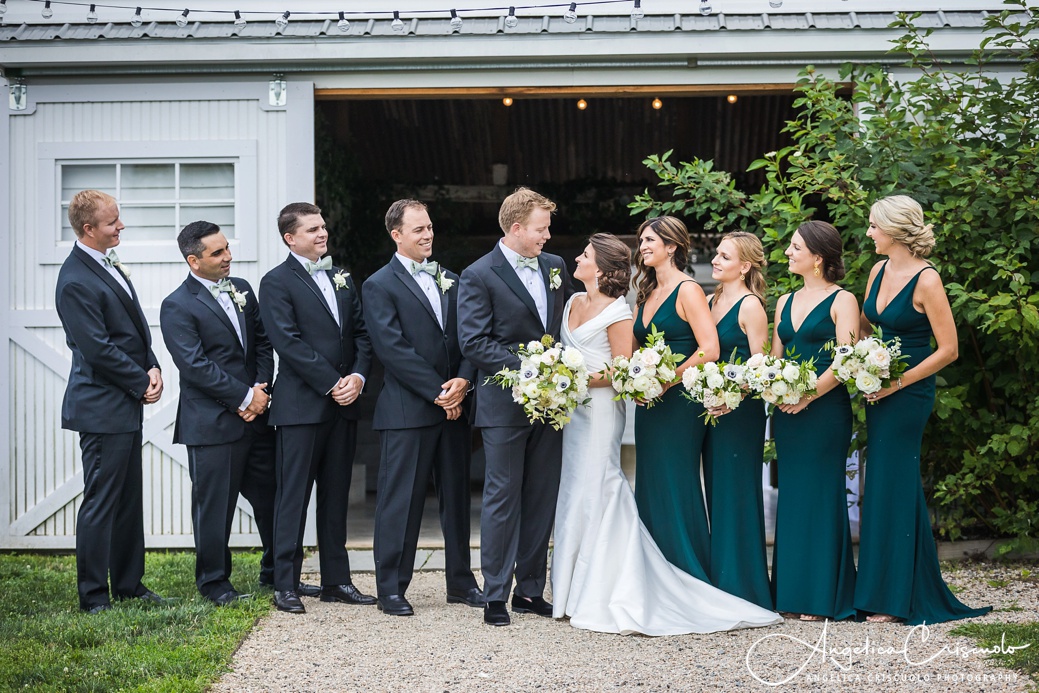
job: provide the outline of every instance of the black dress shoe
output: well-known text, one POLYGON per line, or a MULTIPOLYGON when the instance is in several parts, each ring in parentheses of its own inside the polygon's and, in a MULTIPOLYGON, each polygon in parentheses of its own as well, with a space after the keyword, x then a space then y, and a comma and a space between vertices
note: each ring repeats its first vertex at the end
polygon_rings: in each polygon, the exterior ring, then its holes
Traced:
POLYGON ((105 611, 111 610, 111 605, 107 603, 99 604, 92 607, 81 610, 88 614, 97 614, 101 613, 105 611))
POLYGON ((378 609, 389 615, 400 616, 410 616, 414 615, 414 611, 411 605, 403 595, 389 595, 380 597, 377 600, 378 609))
POLYGON ((511 603, 512 611, 516 613, 532 613, 540 616, 551 617, 553 612, 553 606, 541 597, 536 597, 530 598, 517 596, 513 595, 511 603))
POLYGON ((274 603, 277 609, 288 613, 301 614, 307 613, 297 593, 291 590, 285 591, 274 591, 274 603))
POLYGON ((170 606, 179 599, 165 598, 146 588, 142 594, 124 595, 120 595, 115 598, 119 601, 134 600, 139 600, 144 603, 159 606, 170 606))
POLYGON ((510 626, 511 620, 504 601, 488 601, 484 607, 484 622, 489 625, 496 626, 510 626))
POLYGON ((253 595, 240 593, 233 589, 210 599, 216 606, 227 606, 237 601, 249 599, 253 595))
POLYGON ((322 588, 319 586, 300 582, 297 587, 297 592, 300 596, 311 597, 320 597, 322 588))
POLYGON ((357 605, 371 605, 377 602, 376 598, 359 592, 353 584, 346 584, 344 585, 322 586, 320 593, 320 600, 324 602, 339 602, 357 605))
POLYGON ((447 590, 447 603, 459 603, 467 605, 471 607, 484 607, 486 603, 483 593, 479 588, 475 587, 466 590, 447 590))

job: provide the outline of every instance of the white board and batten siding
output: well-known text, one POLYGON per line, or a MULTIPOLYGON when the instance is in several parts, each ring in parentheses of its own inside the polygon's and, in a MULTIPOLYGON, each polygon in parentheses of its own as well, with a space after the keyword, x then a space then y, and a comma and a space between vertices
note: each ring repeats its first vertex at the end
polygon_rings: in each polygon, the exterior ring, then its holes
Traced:
MULTIPOLYGON (((262 274, 284 258, 285 250, 276 232, 276 212, 288 201, 314 200, 313 85, 305 81, 289 82, 286 106, 270 107, 266 75, 251 81, 34 85, 28 109, 18 112, 4 108, 0 118, 0 159, 11 164, 0 171, 0 212, 7 255, 7 275, 0 286, 0 315, 6 336, 0 340, 0 359, 8 369, 0 387, 0 549, 72 549, 75 545, 75 523, 83 486, 78 434, 60 429, 60 409, 71 360, 53 302, 59 266, 71 250, 71 240, 62 237, 60 164, 118 164, 221 161, 234 163, 234 272, 257 287, 262 274)), ((125 229, 118 253, 129 267, 148 320, 164 376, 165 391, 159 404, 144 407, 144 524, 148 547, 193 547, 186 448, 171 443, 178 393, 178 374, 162 342, 158 319, 161 301, 183 281, 188 270, 175 245, 176 227, 163 240, 135 240, 134 228, 124 212, 125 229)), ((242 500, 233 531, 232 546, 259 545, 249 505, 242 500)), ((185 210, 179 224, 188 223, 194 210, 185 210)))

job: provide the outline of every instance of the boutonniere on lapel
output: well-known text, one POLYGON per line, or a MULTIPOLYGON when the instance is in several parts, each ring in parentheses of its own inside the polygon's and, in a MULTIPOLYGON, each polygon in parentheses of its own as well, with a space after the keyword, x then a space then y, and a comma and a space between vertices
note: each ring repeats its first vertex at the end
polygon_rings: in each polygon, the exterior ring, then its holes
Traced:
POLYGON ((438 273, 435 280, 437 285, 441 292, 446 294, 454 284, 454 280, 449 277, 441 269, 438 273))
POLYGON ((114 250, 109 250, 104 259, 105 264, 109 265, 116 268, 123 274, 125 278, 129 279, 131 275, 131 272, 128 266, 122 263, 114 250))
POLYGON ((347 288, 347 278, 351 275, 343 270, 339 270, 332 278, 336 290, 347 288))
POLYGON ((549 275, 549 288, 554 291, 560 288, 562 282, 560 269, 556 268, 551 268, 549 275))
POLYGON ((244 312, 244 308, 247 302, 247 298, 248 292, 239 291, 233 284, 230 284, 230 289, 229 293, 233 301, 237 307, 240 313, 244 312))

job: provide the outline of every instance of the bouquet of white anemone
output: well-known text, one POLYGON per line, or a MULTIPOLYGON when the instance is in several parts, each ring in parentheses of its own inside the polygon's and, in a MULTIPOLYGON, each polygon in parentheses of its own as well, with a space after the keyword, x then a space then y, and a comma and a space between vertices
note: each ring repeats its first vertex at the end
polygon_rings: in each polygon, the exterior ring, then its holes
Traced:
POLYGON ((774 407, 778 404, 797 404, 803 396, 814 394, 816 390, 817 377, 814 368, 814 358, 801 363, 788 353, 788 358, 782 358, 771 355, 756 354, 750 358, 745 366, 744 377, 747 387, 759 397, 774 407))
POLYGON ((618 393, 614 400, 627 399, 643 402, 647 408, 652 407, 663 394, 666 385, 673 383, 677 376, 677 366, 685 357, 681 354, 673 353, 664 340, 664 333, 659 331, 651 323, 651 331, 644 346, 633 353, 630 359, 620 356, 614 358, 608 369, 614 390, 618 393))
POLYGON ((906 358, 901 352, 899 337, 884 342, 881 329, 875 326, 873 335, 860 340, 853 345, 826 345, 833 350, 834 355, 830 370, 839 381, 845 384, 851 393, 860 392, 864 394, 872 394, 890 385, 892 381, 898 380, 907 368, 906 358))
POLYGON ((589 377, 583 356, 578 349, 555 343, 552 337, 546 334, 540 341, 533 341, 519 346, 515 352, 521 362, 519 370, 502 369, 486 380, 511 389, 514 401, 522 406, 530 422, 548 422, 555 430, 559 430, 570 421, 570 415, 577 407, 588 402, 588 383, 589 377))
POLYGON ((703 416, 706 422, 715 426, 718 420, 709 412, 711 408, 725 406, 734 411, 741 403, 745 393, 746 382, 745 378, 746 368, 735 356, 735 349, 728 362, 709 362, 689 367, 683 372, 682 381, 686 390, 683 394, 686 398, 704 405, 705 409, 703 416))

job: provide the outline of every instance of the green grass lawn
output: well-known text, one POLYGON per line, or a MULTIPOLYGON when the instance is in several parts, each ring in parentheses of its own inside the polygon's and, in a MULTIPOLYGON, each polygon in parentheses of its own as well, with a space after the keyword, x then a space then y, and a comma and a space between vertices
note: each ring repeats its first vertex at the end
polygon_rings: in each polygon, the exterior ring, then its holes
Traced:
MULTIPOLYGON (((980 647, 1001 649, 988 657, 999 666, 1019 671, 1032 678, 1033 683, 1039 685, 1039 622, 1023 623, 966 623, 951 630, 951 634, 970 637, 980 647), (1002 652, 1010 646, 1020 647, 1026 644, 1030 646, 1013 652, 1002 652)), ((1038 686, 1032 690, 1039 690, 1038 686)))
POLYGON ((255 593, 256 598, 218 609, 200 597, 194 585, 194 553, 147 553, 144 584, 163 596, 180 598, 172 607, 145 606, 134 602, 115 603, 112 610, 95 615, 82 614, 78 609, 74 556, 0 554, 0 585, 4 585, 0 607, 0 690, 106 691, 111 690, 167 691, 201 691, 228 670, 233 654, 259 618, 271 609, 270 591, 258 589, 259 553, 235 553, 233 582, 239 591, 255 593))

